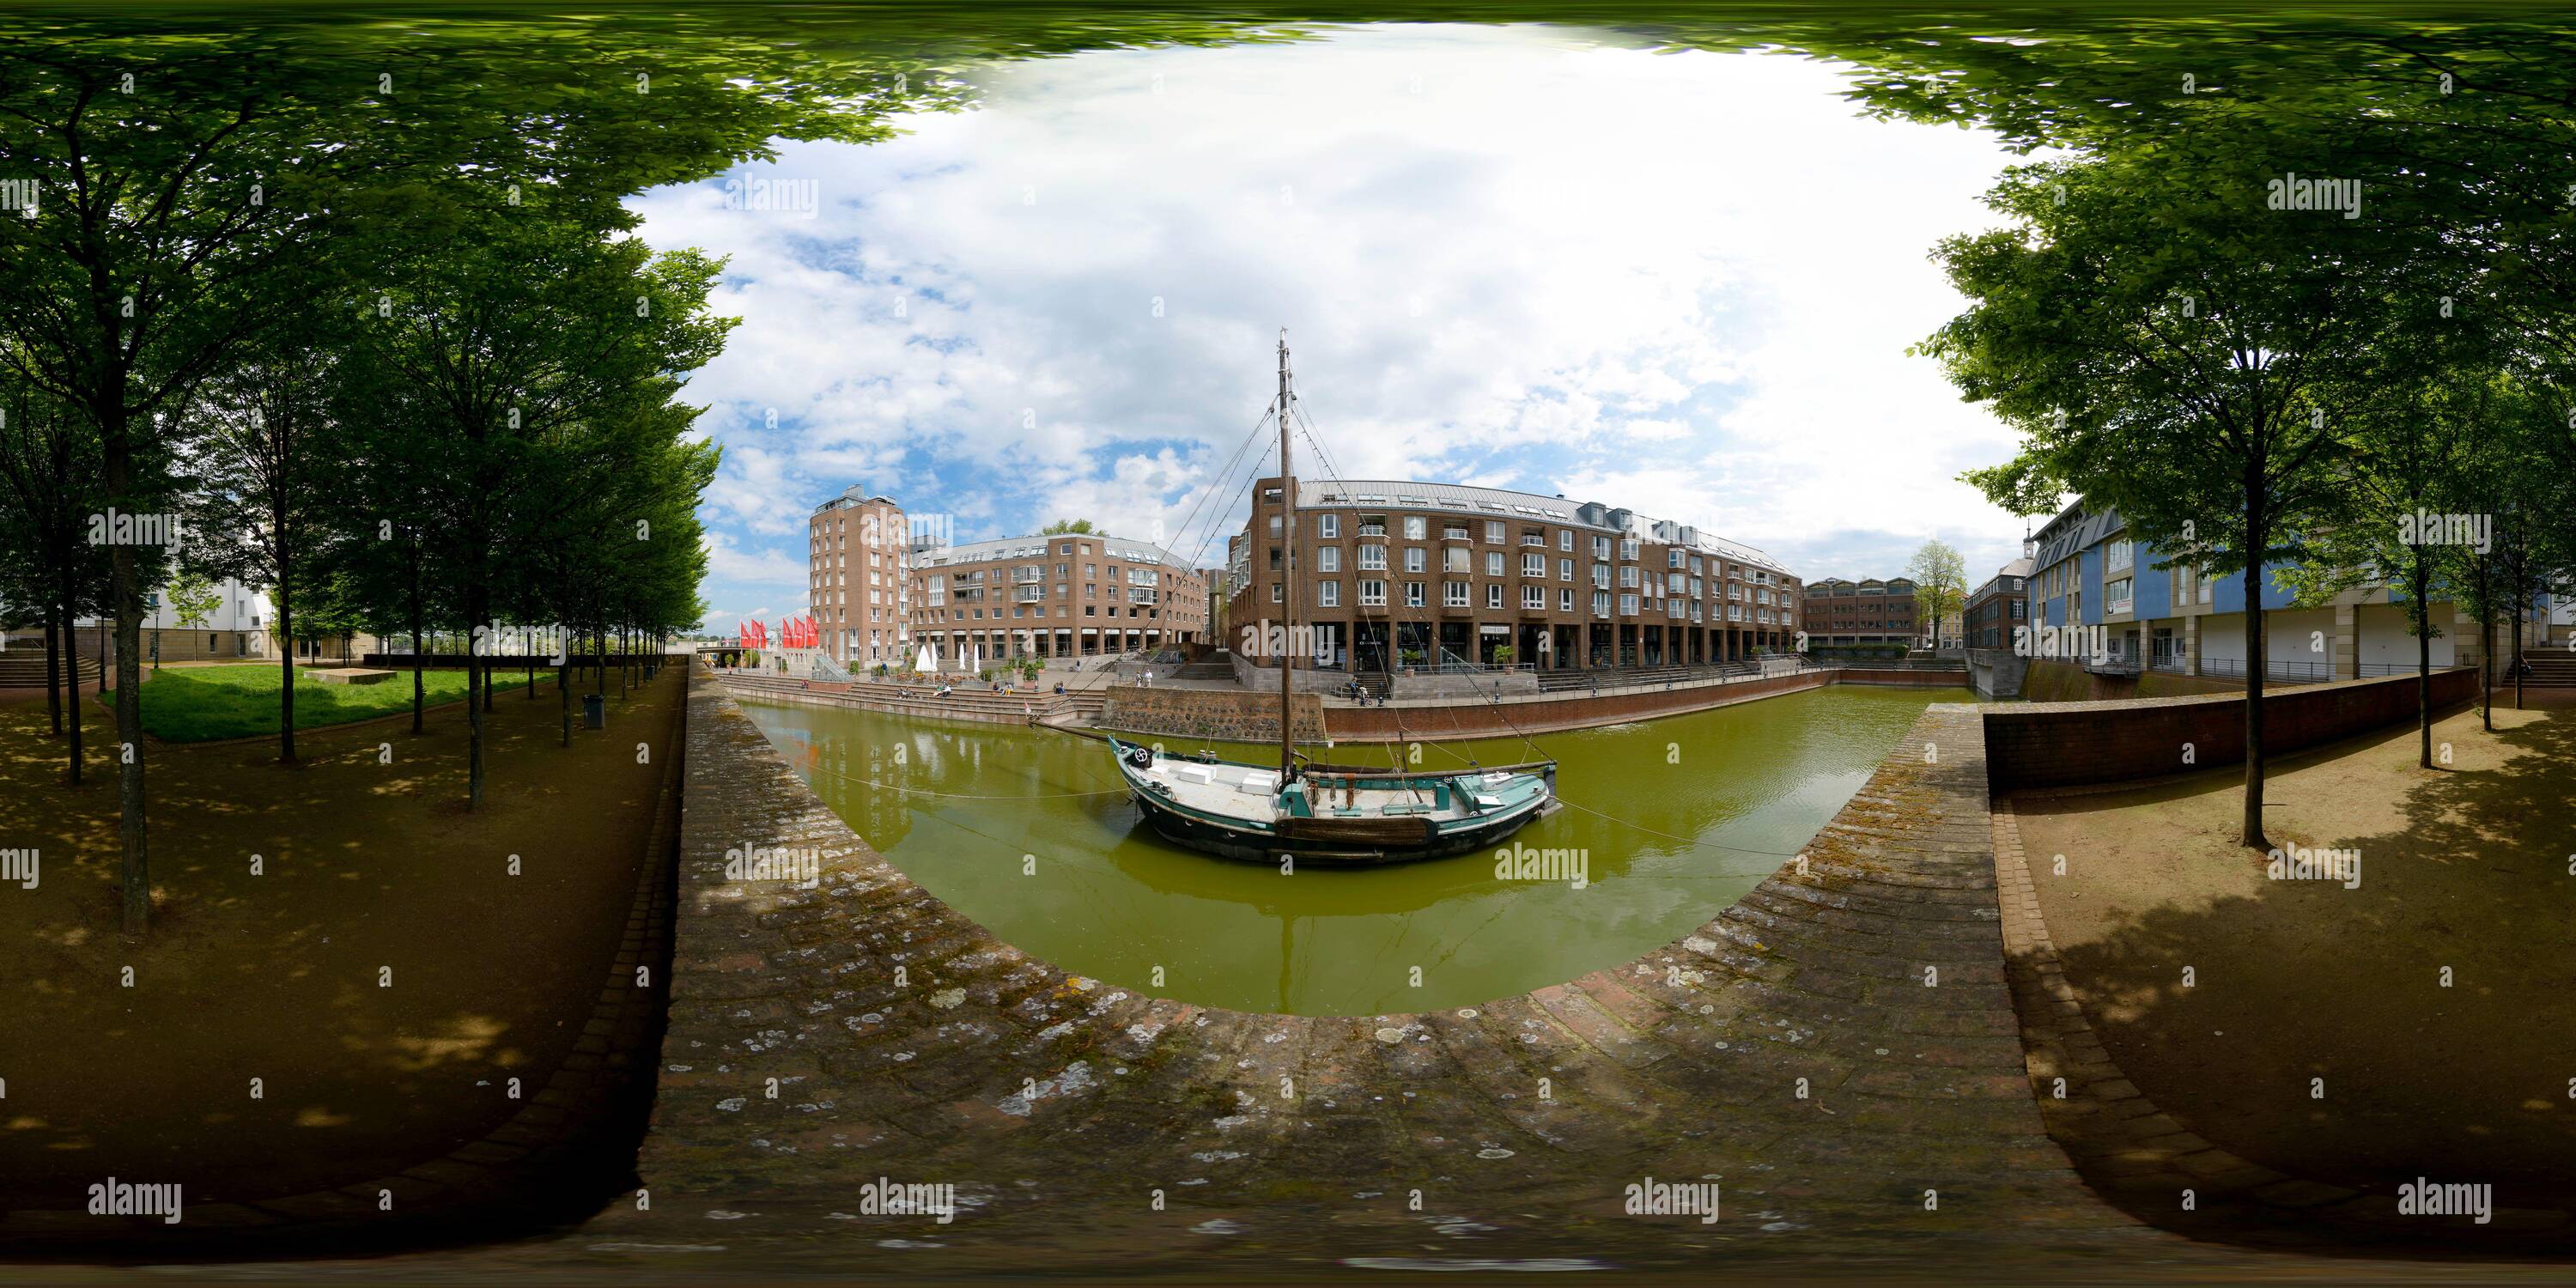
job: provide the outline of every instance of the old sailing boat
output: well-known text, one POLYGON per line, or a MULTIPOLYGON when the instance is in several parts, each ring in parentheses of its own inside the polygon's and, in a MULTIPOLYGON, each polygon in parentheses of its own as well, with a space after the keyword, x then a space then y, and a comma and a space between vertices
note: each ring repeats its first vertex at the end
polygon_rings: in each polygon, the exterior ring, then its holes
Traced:
MULTIPOLYGON (((1279 758, 1276 766, 1223 760, 1207 753, 1179 758, 1115 737, 1107 738, 1119 771, 1144 815, 1164 837, 1184 846, 1229 858, 1267 863, 1380 864, 1422 860, 1487 848, 1555 808, 1555 761, 1541 761, 1482 770, 1418 771, 1309 763, 1294 747, 1291 707, 1293 667, 1280 658, 1279 758)), ((1279 427, 1283 544, 1292 552, 1283 565, 1285 638, 1293 639, 1299 597, 1295 580, 1296 487, 1291 466, 1290 418, 1295 412, 1284 331, 1279 346, 1279 394, 1272 410, 1279 427)))

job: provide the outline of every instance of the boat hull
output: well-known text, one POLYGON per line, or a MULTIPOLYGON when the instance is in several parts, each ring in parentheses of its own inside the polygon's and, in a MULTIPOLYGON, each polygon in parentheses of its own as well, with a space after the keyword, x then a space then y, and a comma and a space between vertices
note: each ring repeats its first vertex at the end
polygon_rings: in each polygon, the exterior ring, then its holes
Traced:
POLYGON ((1556 807, 1553 795, 1541 795, 1513 808, 1451 828, 1427 827, 1419 839, 1398 840, 1380 836, 1336 838, 1323 834, 1334 820, 1298 819, 1311 830, 1306 835, 1283 835, 1271 830, 1235 824, 1185 808, 1150 789, 1122 765, 1122 774, 1141 813, 1160 835, 1178 845, 1224 858, 1273 865, 1285 859, 1325 866, 1375 866, 1439 859, 1491 847, 1556 807))

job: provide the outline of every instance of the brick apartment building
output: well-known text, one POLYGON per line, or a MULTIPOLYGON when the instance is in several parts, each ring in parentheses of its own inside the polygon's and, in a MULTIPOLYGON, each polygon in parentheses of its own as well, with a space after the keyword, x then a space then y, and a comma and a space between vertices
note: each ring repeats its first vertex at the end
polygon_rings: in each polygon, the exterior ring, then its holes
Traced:
POLYGON ((2012 647, 2014 630, 2029 625, 2029 581, 2035 569, 2035 543, 2026 543, 2024 555, 2003 565, 1996 574, 1969 594, 1962 609, 1965 647, 1980 649, 2007 649, 2012 647))
POLYGON ((840 496, 817 507, 809 521, 809 611, 820 631, 823 649, 843 666, 898 665, 908 652, 914 583, 909 568, 910 539, 905 513, 898 502, 854 486, 840 496))
POLYGON ((1622 508, 1500 489, 1408 481, 1297 481, 1297 530, 1285 533, 1282 484, 1274 477, 1258 480, 1246 530, 1230 544, 1229 646, 1256 657, 1266 650, 1244 647, 1245 632, 1281 621, 1290 576, 1298 589, 1297 619, 1313 636, 1284 641, 1299 665, 1372 671, 1408 664, 1499 661, 1548 670, 1731 661, 1793 646, 1799 611, 1799 582, 1762 552, 1622 508))
POLYGON ((1184 558, 1150 543, 1100 534, 1059 534, 1023 536, 918 550, 912 559, 917 586, 911 626, 913 639, 933 645, 942 659, 955 660, 971 646, 983 658, 1015 656, 1061 657, 1092 656, 1203 642, 1207 636, 1207 580, 1184 558))
POLYGON ((1806 618, 1810 646, 1881 644, 1916 645, 1923 631, 1915 605, 1915 583, 1902 577, 1889 580, 1867 579, 1856 582, 1832 577, 1809 584, 1806 594, 1806 618))

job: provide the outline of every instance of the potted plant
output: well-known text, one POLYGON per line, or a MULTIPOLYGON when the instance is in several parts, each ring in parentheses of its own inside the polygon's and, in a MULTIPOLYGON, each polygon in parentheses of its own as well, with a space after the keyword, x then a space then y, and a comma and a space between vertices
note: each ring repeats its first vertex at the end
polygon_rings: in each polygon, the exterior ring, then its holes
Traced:
POLYGON ((874 677, 881 680, 885 678, 888 674, 888 666, 884 663, 880 662, 874 666, 873 671, 874 677))
POLYGON ((1496 665, 1508 668, 1512 666, 1516 658, 1516 646, 1511 644, 1500 644, 1493 649, 1493 659, 1496 665))
POLYGON ((1414 669, 1419 665, 1423 658, 1423 651, 1417 648, 1402 648, 1400 652, 1400 658, 1404 666, 1406 676, 1414 675, 1414 669))

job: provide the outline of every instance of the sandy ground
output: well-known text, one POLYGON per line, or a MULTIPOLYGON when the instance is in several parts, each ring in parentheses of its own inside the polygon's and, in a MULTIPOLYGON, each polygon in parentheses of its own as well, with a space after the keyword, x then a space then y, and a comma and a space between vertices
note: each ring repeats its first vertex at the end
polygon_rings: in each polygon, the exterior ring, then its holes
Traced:
POLYGON ((2266 794, 2267 831, 2274 845, 2358 852, 2358 882, 2270 879, 2264 856, 2236 845, 2242 774, 2226 769, 2181 782, 2104 794, 2015 797, 2045 920, 2090 1021, 2122 1070, 2158 1106, 2213 1143, 2292 1175, 2375 1189, 2418 1178, 2493 1183, 2499 1206, 2576 1203, 2576 715, 2497 709, 2491 736, 2471 710, 2436 723, 2436 754, 2449 747, 2448 768, 2419 769, 2413 726, 2275 761, 2266 794))
POLYGON ((518 1075, 532 1094, 579 1036, 628 915, 683 674, 674 666, 622 704, 610 676, 608 728, 558 749, 555 693, 501 696, 491 717, 489 797, 481 812, 465 811, 466 714, 461 704, 431 712, 425 735, 411 736, 406 719, 298 733, 303 768, 279 768, 272 740, 153 750, 149 776, 157 923, 139 946, 119 936, 114 776, 99 749, 111 743, 112 715, 86 702, 89 774, 82 788, 61 787, 62 743, 48 735, 43 699, 0 706, 0 847, 41 851, 38 885, 0 884, 0 1079, 0 1207, 70 1207, 103 1179, 184 1182, 190 1205, 295 1194, 398 1171, 484 1135, 515 1110, 504 1080, 518 1075), (650 742, 654 762, 637 764, 637 741, 650 742))

